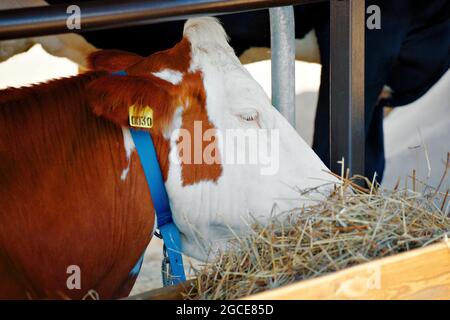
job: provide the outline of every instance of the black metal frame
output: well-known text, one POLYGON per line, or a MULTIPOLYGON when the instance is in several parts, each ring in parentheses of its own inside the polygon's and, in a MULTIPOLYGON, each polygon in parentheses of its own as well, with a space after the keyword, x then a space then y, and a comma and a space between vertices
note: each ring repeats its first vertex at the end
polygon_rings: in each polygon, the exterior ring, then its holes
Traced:
MULTIPOLYGON (((185 0, 181 1, 173 0, 101 0, 99 1, 85 2, 79 5, 82 9, 82 27, 83 31, 154 23, 172 21, 207 15, 216 15, 255 10, 288 5, 322 2, 327 0, 185 0)), ((74 32, 78 30, 68 30, 66 24, 67 16, 67 5, 56 5, 34 8, 23 8, 0 11, 0 40, 51 34, 74 32), (38 10, 39 16, 35 15, 38 10)))
MULTIPOLYGON (((365 141, 364 118, 364 52, 365 0, 330 0, 331 41, 330 70, 330 168, 339 174, 341 167, 337 162, 345 157, 345 165, 353 174, 364 174, 364 149, 365 141)), ((175 0, 156 0, 152 1, 136 0, 123 1, 104 0, 82 3, 82 27, 84 31, 185 19, 191 17, 206 15, 214 15, 255 10, 288 5, 298 5, 324 1, 326 0, 193 0, 180 2, 175 0)), ((0 11, 0 40, 70 32, 76 32, 76 30, 68 30, 66 25, 67 13, 67 5, 55 5, 46 7, 14 9, 0 11)))
POLYGON ((357 174, 364 175, 365 149, 365 131, 364 84, 365 75, 364 71, 365 63, 365 0, 330 0, 330 7, 330 169, 336 173, 340 173, 343 167, 340 162, 344 158, 344 166, 350 170, 350 175, 357 174))

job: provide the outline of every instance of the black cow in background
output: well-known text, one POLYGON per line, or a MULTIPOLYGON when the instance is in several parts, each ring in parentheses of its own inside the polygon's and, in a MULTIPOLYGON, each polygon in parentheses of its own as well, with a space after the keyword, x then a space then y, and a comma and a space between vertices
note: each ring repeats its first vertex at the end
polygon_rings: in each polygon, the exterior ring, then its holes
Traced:
MULTIPOLYGON (((384 170, 383 107, 404 105, 412 102, 422 96, 450 67, 450 0, 366 0, 366 5, 379 5, 381 12, 381 29, 366 30, 365 104, 366 136, 365 175, 371 178, 376 171, 379 182, 384 170), (379 102, 378 97, 384 85, 388 85, 392 90, 392 96, 379 102)), ((316 31, 321 55, 322 73, 315 127, 313 148, 325 163, 329 163, 329 73, 330 39, 329 2, 295 6, 296 30, 296 37, 301 38, 312 29, 316 31)), ((119 49, 146 55, 172 47, 181 38, 184 21, 173 22, 82 33, 87 40, 98 48, 109 49, 119 49)), ((238 56, 251 47, 270 47, 270 27, 268 10, 219 16, 231 40, 231 44, 238 56)), ((47 0, 51 4, 70 2, 66 0, 47 0)))

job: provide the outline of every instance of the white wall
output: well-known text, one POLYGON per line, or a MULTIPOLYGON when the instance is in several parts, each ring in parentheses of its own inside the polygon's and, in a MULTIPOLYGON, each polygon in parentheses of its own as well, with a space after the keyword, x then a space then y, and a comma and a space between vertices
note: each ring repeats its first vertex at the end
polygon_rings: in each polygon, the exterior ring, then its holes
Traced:
MULTIPOLYGON (((450 71, 448 71, 433 88, 428 91, 422 98, 409 105, 394 109, 384 122, 386 157, 386 168, 383 182, 383 186, 392 188, 400 177, 404 186, 404 178, 411 174, 413 169, 416 169, 416 177, 426 182, 433 187, 438 185, 444 171, 447 154, 450 150, 450 71), (432 171, 428 170, 428 158, 432 171)), ((296 117, 297 131, 311 146, 318 93, 320 82, 320 65, 296 61, 296 117)), ((270 61, 263 61, 247 65, 248 70, 270 96, 271 86, 270 61)), ((445 192, 450 186, 450 171, 441 188, 445 192)))
POLYGON ((55 57, 49 54, 43 49, 41 45, 36 45, 26 52, 14 56, 2 63, 0 63, 0 89, 3 89, 9 86, 12 87, 18 87, 28 85, 33 83, 42 82, 50 79, 75 75, 78 73, 78 65, 65 58, 61 58, 55 57))

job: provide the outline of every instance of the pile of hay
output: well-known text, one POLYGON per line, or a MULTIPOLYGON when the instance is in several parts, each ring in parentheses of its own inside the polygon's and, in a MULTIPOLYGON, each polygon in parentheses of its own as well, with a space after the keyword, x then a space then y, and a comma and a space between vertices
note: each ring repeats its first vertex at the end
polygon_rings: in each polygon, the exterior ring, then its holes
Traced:
POLYGON ((343 269, 375 259, 392 255, 415 248, 422 247, 442 239, 450 234, 450 220, 447 216, 449 208, 447 201, 448 192, 440 194, 439 190, 426 188, 420 192, 416 191, 416 181, 414 181, 412 190, 406 189, 382 190, 371 185, 369 181, 370 189, 361 188, 348 179, 343 179, 343 185, 335 187, 335 191, 324 200, 313 206, 287 212, 273 218, 268 225, 254 224, 251 231, 247 236, 231 240, 230 245, 231 249, 218 255, 216 259, 197 271, 196 279, 185 294, 185 299, 234 299, 285 285, 299 280, 312 278, 343 269))

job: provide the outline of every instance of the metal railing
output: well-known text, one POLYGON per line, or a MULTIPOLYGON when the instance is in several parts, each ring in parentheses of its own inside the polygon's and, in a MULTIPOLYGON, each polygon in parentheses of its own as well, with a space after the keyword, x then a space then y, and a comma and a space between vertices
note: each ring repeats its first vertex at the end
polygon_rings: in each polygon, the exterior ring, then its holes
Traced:
MULTIPOLYGON (((279 6, 319 2, 325 0, 180 0, 101 0, 99 1, 83 2, 80 6, 82 10, 82 27, 83 31, 154 23, 185 19, 205 15, 216 15, 261 9, 279 6)), ((43 7, 14 9, 0 11, 0 40, 41 35, 74 32, 77 30, 68 30, 66 23, 67 17, 67 5, 53 5, 43 7)))
MULTIPOLYGON (((271 8, 271 12, 272 70, 273 102, 291 124, 295 124, 294 30, 293 11, 292 5, 307 4, 326 0, 168 0, 141 1, 136 0, 122 1, 103 0, 82 3, 82 31, 96 30, 177 20, 206 15, 215 15, 271 8)), ((336 172, 340 172, 340 165, 336 163, 345 157, 345 166, 353 173, 364 174, 364 168, 364 60, 365 0, 330 0, 330 16, 331 28, 330 59, 330 168, 336 172)), ((13 9, 0 11, 0 40, 72 32, 77 31, 67 29, 67 5, 55 5, 44 7, 13 9)))

